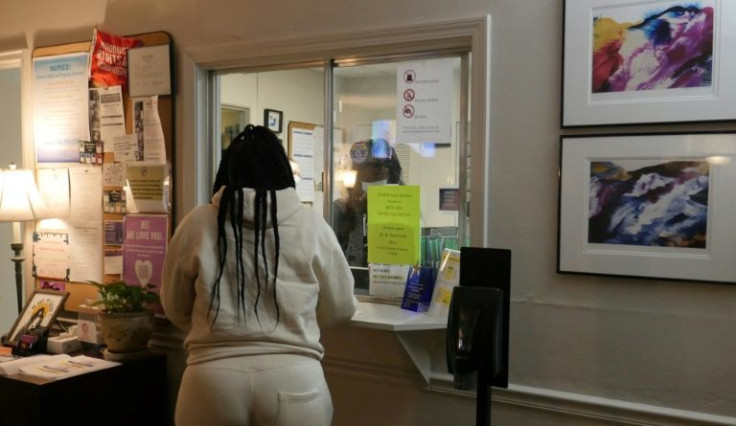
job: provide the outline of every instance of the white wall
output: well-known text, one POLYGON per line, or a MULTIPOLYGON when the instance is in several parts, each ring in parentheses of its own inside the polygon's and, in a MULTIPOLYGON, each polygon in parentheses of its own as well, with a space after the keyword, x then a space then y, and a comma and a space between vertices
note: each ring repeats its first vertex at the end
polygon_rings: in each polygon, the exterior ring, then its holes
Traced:
MULTIPOLYGON (((263 3, 229 0, 216 3, 202 0, 111 0, 106 3, 92 0, 48 1, 3 3, 0 7, 0 46, 12 46, 16 43, 56 44, 88 39, 95 24, 108 31, 124 35, 164 29, 171 32, 178 54, 194 47, 287 38, 469 17, 492 14, 492 100, 490 217, 492 245, 513 250, 511 325, 511 384, 544 393, 552 402, 546 405, 498 403, 494 425, 570 424, 575 425, 610 424, 627 416, 633 424, 736 424, 736 370, 732 366, 736 349, 736 286, 556 274, 558 150, 560 134, 667 130, 734 129, 733 123, 614 128, 568 131, 559 130, 562 0, 468 0, 456 2, 419 0, 298 2, 279 0, 263 3), (591 414, 555 409, 561 394, 593 396, 591 414), (646 412, 665 406, 665 420, 648 422, 646 412)), ((459 414, 467 425, 467 410, 473 410, 474 401, 419 391, 379 394, 387 388, 376 381, 354 380, 350 386, 339 384, 341 400, 354 401, 364 396, 363 413, 376 419, 406 418, 406 412, 421 413, 407 424, 455 424, 459 414), (391 395, 391 404, 380 406, 391 395)), ((351 424, 370 424, 370 419, 361 418, 351 424)), ((177 107, 178 118, 192 114, 177 107)))
MULTIPOLYGON (((10 162, 21 165, 21 114, 20 69, 16 68, 0 69, 0 169, 7 169, 10 162)), ((12 238, 12 223, 0 223, 0 335, 7 333, 18 315, 15 280, 15 264, 10 260, 13 255, 10 245, 12 238)), ((27 262, 31 260, 31 250, 27 247, 24 251, 27 262)))
POLYGON ((324 109, 324 75, 321 70, 308 69, 263 72, 247 74, 239 73, 224 74, 221 79, 221 104, 250 108, 252 124, 263 125, 263 109, 275 109, 283 112, 283 128, 282 137, 286 138, 289 121, 295 121, 323 125, 324 109))

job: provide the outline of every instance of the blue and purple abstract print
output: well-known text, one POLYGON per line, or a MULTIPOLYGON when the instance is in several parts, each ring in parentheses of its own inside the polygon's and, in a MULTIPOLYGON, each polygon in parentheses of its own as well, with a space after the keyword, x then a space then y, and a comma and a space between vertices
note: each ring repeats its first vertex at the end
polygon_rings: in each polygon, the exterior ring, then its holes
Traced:
POLYGON ((591 161, 590 180, 588 242, 595 243, 684 248, 706 248, 709 190, 709 163, 705 161, 672 161, 655 164, 636 160, 620 161, 591 161))

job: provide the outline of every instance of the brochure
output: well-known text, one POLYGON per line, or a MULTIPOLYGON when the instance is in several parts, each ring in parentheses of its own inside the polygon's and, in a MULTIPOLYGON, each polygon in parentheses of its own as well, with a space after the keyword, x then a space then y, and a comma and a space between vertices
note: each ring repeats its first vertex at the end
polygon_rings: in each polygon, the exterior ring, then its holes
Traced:
POLYGON ((24 366, 20 368, 20 372, 34 376, 48 379, 57 380, 66 378, 120 365, 120 363, 82 355, 71 357, 67 356, 66 358, 61 358, 47 359, 40 362, 24 366))
POLYGON ((440 320, 446 320, 448 317, 453 288, 459 285, 461 260, 459 251, 450 249, 444 249, 442 255, 437 277, 434 288, 429 309, 427 315, 440 320))
POLYGON ((4 356, 4 361, 0 363, 0 375, 9 375, 18 374, 23 367, 25 367, 46 362, 51 362, 70 358, 70 355, 66 354, 50 355, 42 354, 32 356, 19 358, 15 357, 6 360, 4 356))
POLYGON ((431 267, 421 266, 415 266, 410 272, 407 281, 402 300, 401 308, 407 310, 418 312, 426 312, 430 304, 433 291, 435 270, 431 267))

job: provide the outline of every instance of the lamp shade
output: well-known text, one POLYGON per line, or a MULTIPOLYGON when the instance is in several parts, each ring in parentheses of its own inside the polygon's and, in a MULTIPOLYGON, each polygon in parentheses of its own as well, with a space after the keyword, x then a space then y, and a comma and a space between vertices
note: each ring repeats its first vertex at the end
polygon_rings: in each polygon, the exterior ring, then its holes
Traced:
POLYGON ((3 172, 0 176, 0 180, 2 180, 0 196, 0 222, 15 222, 37 220, 53 217, 53 212, 47 206, 40 194, 36 186, 33 174, 31 170, 17 170, 11 169, 3 172))

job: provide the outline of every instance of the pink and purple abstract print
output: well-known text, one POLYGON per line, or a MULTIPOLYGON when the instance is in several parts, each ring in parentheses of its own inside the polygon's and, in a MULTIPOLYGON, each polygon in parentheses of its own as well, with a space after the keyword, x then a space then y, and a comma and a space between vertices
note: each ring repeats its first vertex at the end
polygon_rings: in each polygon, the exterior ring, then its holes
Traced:
POLYGON ((659 8, 655 10, 650 2, 647 6, 635 5, 596 11, 597 15, 593 18, 592 93, 599 93, 709 87, 712 83, 714 39, 713 35, 714 15, 713 0, 684 2, 680 1, 659 2, 659 8))

